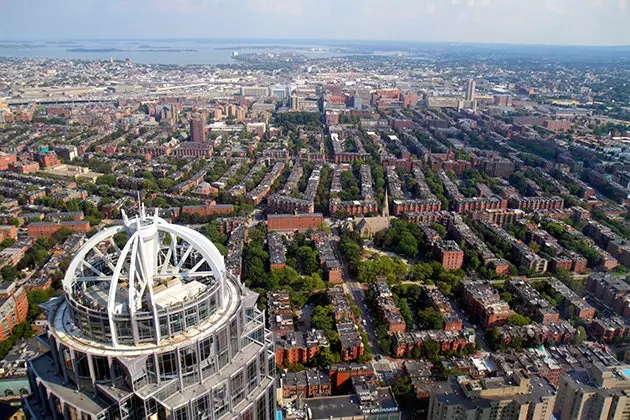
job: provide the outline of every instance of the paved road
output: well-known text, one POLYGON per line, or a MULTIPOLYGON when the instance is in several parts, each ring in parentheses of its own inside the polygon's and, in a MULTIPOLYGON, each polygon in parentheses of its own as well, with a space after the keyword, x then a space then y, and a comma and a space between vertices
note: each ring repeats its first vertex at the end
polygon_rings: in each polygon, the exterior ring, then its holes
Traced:
POLYGON ((365 303, 365 294, 359 282, 346 281, 343 286, 346 293, 352 297, 357 305, 361 309, 362 315, 362 320, 366 322, 360 326, 364 329, 368 336, 368 340, 370 345, 372 354, 375 356, 377 355, 386 356, 386 354, 381 351, 376 334, 374 325, 370 320, 369 311, 365 303))
POLYGON ((342 278, 344 282, 343 287, 346 294, 352 297, 356 304, 360 308, 362 319, 357 321, 361 324, 360 326, 364 329, 368 336, 368 341, 370 345, 372 354, 375 355, 386 356, 386 354, 381 351, 375 331, 375 327, 370 320, 368 308, 365 303, 365 296, 364 292, 361 288, 359 283, 352 280, 349 274, 345 259, 342 257, 338 247, 338 242, 333 242, 336 249, 337 256, 342 268, 342 278))

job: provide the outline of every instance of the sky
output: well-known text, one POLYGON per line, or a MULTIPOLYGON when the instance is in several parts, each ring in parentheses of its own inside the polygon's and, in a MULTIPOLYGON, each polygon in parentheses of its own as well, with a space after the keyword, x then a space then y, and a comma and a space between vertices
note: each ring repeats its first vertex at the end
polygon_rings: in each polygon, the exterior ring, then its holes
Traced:
POLYGON ((113 38, 244 38, 388 40, 581 45, 630 45, 630 0, 239 0, 0 0, 0 40, 55 40, 113 38))

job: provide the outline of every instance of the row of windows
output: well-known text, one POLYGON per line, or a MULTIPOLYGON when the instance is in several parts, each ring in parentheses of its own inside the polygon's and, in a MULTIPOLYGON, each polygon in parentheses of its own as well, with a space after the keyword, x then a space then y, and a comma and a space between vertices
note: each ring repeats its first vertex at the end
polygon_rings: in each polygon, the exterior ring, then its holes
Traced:
MULTIPOLYGON (((163 339, 179 335, 184 331, 204 322, 218 310, 218 300, 217 295, 220 289, 216 289, 196 305, 177 312, 160 316, 159 321, 161 338, 163 339)), ((75 325, 79 326, 84 334, 99 341, 111 342, 112 338, 108 317, 90 315, 85 311, 70 304, 70 313, 75 325)), ((137 328, 137 343, 156 342, 156 330, 153 318, 143 314, 136 322, 137 328)), ((116 315, 115 320, 117 341, 121 344, 134 344, 134 333, 130 319, 120 319, 116 315)))
MULTIPOLYGON (((219 419, 230 412, 230 405, 225 387, 216 387, 212 393, 201 397, 191 402, 190 406, 186 405, 175 410, 173 414, 173 419, 177 420, 202 419, 219 419)), ((271 386, 267 392, 260 397, 252 406, 242 413, 243 420, 263 420, 274 419, 275 409, 275 401, 273 389, 271 386)))

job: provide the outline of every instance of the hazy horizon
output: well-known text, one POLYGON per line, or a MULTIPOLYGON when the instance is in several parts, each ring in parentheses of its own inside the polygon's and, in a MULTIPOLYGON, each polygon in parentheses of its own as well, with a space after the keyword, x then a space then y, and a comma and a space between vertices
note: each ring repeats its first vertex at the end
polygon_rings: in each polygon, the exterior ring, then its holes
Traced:
POLYGON ((629 46, 630 41, 628 0, 391 0, 385 3, 378 0, 246 0, 239 2, 224 0, 157 0, 151 3, 134 0, 63 0, 59 2, 0 0, 0 12, 4 17, 0 32, 0 39, 7 41, 82 40, 174 40, 179 39, 258 40, 381 41, 405 42, 585 46, 629 46))
POLYGON ((282 43, 304 43, 308 44, 319 43, 328 43, 341 45, 355 43, 381 43, 385 45, 394 43, 417 44, 435 44, 456 45, 519 46, 563 47, 570 48, 630 48, 630 41, 626 44, 576 44, 542 43, 483 41, 433 41, 402 39, 391 40, 381 39, 324 38, 308 38, 254 37, 232 38, 208 37, 187 37, 175 38, 153 37, 109 37, 107 38, 59 38, 55 39, 35 38, 28 38, 0 39, 0 43, 14 44, 23 43, 34 43, 38 42, 50 44, 59 44, 85 42, 104 42, 157 41, 171 42, 200 41, 222 43, 226 44, 243 43, 257 44, 277 42, 282 43))

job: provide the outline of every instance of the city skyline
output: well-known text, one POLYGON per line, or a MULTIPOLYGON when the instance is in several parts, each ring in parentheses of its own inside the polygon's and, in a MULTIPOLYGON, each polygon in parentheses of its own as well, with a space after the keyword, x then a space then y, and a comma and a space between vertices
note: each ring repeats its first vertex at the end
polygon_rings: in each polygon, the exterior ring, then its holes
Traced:
POLYGON ((88 3, 69 0, 54 5, 38 0, 28 5, 5 0, 0 2, 0 9, 7 18, 0 31, 0 40, 131 39, 225 39, 279 39, 368 40, 428 42, 570 45, 630 45, 630 34, 623 26, 629 14, 627 0, 555 0, 550 2, 539 0, 518 4, 509 0, 470 0, 426 1, 394 0, 385 5, 372 0, 367 1, 349 0, 337 5, 331 0, 250 0, 237 4, 223 0, 159 0, 152 9, 135 0, 96 1, 88 3))

